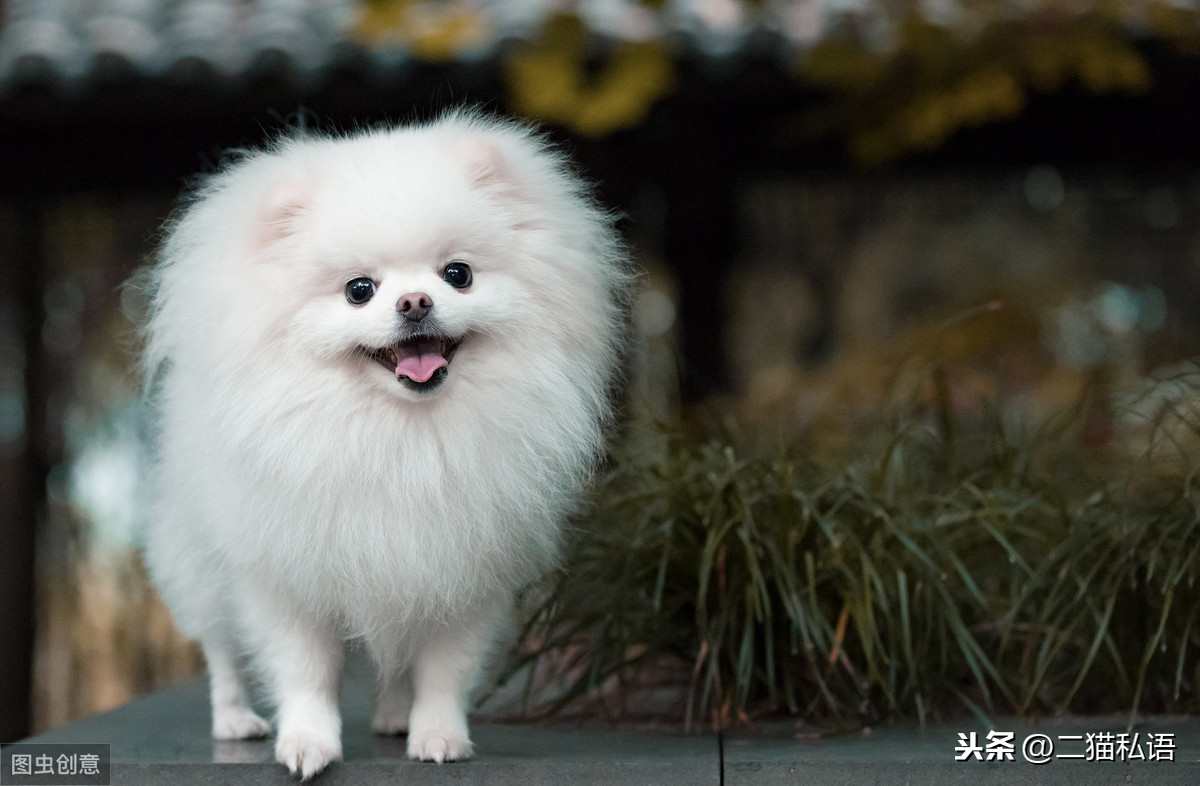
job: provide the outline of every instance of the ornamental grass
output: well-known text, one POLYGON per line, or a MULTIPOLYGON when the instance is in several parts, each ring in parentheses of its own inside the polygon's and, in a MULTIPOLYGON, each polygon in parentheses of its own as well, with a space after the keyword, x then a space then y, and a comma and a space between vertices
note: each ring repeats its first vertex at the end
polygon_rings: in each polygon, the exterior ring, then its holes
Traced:
POLYGON ((573 533, 565 565, 550 589, 532 593, 517 664, 541 712, 574 710, 636 715, 646 711, 693 726, 723 727, 781 713, 828 728, 850 728, 894 717, 934 720, 970 712, 985 719, 999 712, 1031 716, 1069 712, 1195 712, 1200 691, 1200 498, 1193 461, 1200 441, 1200 421, 1189 405, 1200 392, 1195 373, 1181 375, 1126 403, 1103 408, 1117 436, 1098 446, 1094 437, 1098 393, 1089 389, 1074 406, 1035 422, 1012 417, 999 402, 967 417, 954 412, 942 370, 926 378, 928 395, 905 397, 868 422, 835 460, 816 460, 798 440, 763 448, 763 440, 732 429, 636 428, 615 451, 588 514, 573 533))

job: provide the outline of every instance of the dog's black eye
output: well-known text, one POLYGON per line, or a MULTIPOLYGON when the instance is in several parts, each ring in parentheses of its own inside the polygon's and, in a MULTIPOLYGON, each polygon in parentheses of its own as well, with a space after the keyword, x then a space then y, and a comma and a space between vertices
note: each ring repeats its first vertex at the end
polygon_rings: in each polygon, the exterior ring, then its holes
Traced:
POLYGON ((471 269, 467 264, 460 262, 452 262, 445 267, 442 272, 442 276, 445 281, 452 286, 459 289, 463 289, 470 286, 472 282, 472 273, 471 269))
POLYGON ((358 305, 364 304, 372 298, 376 291, 376 283, 367 277, 359 277, 348 282, 345 287, 345 294, 347 299, 351 304, 358 305))

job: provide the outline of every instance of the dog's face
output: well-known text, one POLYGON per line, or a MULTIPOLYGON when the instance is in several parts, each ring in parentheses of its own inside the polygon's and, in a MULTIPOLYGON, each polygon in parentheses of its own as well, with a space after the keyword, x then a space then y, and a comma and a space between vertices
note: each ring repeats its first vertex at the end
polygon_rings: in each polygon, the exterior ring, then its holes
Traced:
MULTIPOLYGON (((435 392, 448 377, 450 364, 462 343, 469 338, 469 329, 461 324, 454 328, 445 322, 454 315, 454 307, 438 307, 438 303, 448 302, 453 296, 442 287, 424 287, 438 292, 438 300, 425 291, 412 291, 399 294, 392 309, 392 298, 402 286, 403 276, 391 276, 383 293, 382 307, 375 307, 371 323, 383 326, 383 330, 357 348, 394 376, 409 391, 423 394, 435 392)), ((345 291, 347 302, 366 310, 385 282, 370 276, 358 276, 346 283, 345 291)), ((469 263, 459 258, 444 263, 439 272, 441 282, 464 294, 472 287, 474 275, 469 263)))
POLYGON ((323 354, 333 351, 356 374, 360 372, 370 383, 415 399, 437 394, 457 368, 451 368, 461 348, 467 358, 474 332, 487 332, 489 304, 495 296, 484 281, 476 282, 476 265, 459 253, 443 259, 438 255, 418 265, 365 264, 353 269, 343 268, 344 282, 328 283, 332 291, 303 308, 295 321, 298 334, 313 340, 315 350, 323 354))
POLYGON ((539 274, 529 266, 522 249, 535 217, 506 170, 500 152, 487 144, 468 140, 435 140, 420 146, 388 147, 388 139, 366 140, 356 147, 344 146, 301 177, 277 187, 269 196, 261 238, 268 267, 281 279, 287 352, 351 377, 351 382, 411 401, 435 399, 465 376, 486 376, 509 346, 515 359, 524 317, 537 308, 530 293, 539 274))

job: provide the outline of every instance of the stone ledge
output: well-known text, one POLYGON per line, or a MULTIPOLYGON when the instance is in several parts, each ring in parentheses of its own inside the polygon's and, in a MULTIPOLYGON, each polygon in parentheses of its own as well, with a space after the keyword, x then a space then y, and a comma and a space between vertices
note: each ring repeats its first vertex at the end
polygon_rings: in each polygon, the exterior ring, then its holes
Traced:
POLYGON ((723 741, 724 785, 729 786, 792 784, 806 783, 839 786, 921 784, 1020 785, 1089 786, 1097 784, 1200 784, 1200 718, 1154 717, 1134 726, 1143 748, 1147 733, 1172 733, 1175 746, 1173 761, 1093 761, 1052 758, 1044 764, 1033 764, 1023 758, 1021 744, 1029 735, 1046 734, 1059 754, 1086 755, 1085 739, 1057 739, 1102 732, 1125 733, 1128 715, 1060 718, 1033 723, 1009 718, 996 718, 993 730, 1014 733, 1014 760, 994 761, 979 760, 955 761, 960 733, 975 733, 978 745, 985 747, 989 729, 973 719, 918 728, 915 723, 834 737, 815 738, 796 734, 793 724, 771 724, 755 734, 729 734, 723 741))
MULTIPOLYGON (((794 723, 778 722, 719 738, 714 734, 685 735, 666 731, 569 724, 474 723, 472 735, 479 755, 469 762, 438 765, 406 761, 403 738, 381 738, 369 732, 370 679, 363 671, 349 671, 343 692, 345 758, 312 782, 321 786, 354 785, 478 783, 527 786, 585 784, 728 784, 822 784, 854 786, 865 784, 1055 784, 1200 784, 1200 718, 1155 717, 1138 724, 1133 731, 1174 734, 1174 761, 1107 761, 1053 760, 1039 766, 1022 759, 1021 742, 1030 734, 1046 734, 1064 754, 1084 753, 1084 741, 1056 739, 1062 735, 1125 731, 1126 716, 1053 719, 1036 723, 997 718, 994 729, 1014 732, 1015 761, 954 761, 959 733, 975 732, 982 746, 988 730, 973 720, 927 727, 904 725, 835 737, 814 738, 797 733, 794 723)), ((207 733, 210 720, 205 680, 200 679, 26 740, 30 742, 110 743, 114 784, 296 784, 273 759, 271 741, 214 742, 207 733)))
MULTIPOLYGON (((370 732, 370 680, 366 675, 352 670, 347 675, 342 694, 344 761, 336 763, 312 782, 321 786, 393 784, 439 784, 478 783, 527 786, 579 784, 719 784, 720 778, 719 744, 715 735, 693 736, 653 731, 555 725, 476 723, 471 726, 477 754, 472 761, 440 765, 407 761, 403 738, 383 738, 370 732)), ((209 734, 210 714, 205 680, 199 679, 31 738, 25 742, 110 743, 113 784, 161 784, 296 784, 295 780, 273 759, 273 741, 213 741, 209 734)))

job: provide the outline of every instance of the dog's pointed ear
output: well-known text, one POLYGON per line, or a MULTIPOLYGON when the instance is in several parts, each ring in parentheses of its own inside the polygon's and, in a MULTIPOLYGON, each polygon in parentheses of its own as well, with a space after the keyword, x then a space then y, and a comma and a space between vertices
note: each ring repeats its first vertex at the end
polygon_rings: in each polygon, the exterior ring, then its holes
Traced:
POLYGON ((530 209, 531 195, 526 184, 519 175, 520 169, 511 164, 507 155, 500 145, 484 136, 471 136, 458 141, 452 149, 452 154, 459 165, 463 167, 472 186, 487 191, 494 200, 510 211, 512 228, 520 230, 535 228, 541 224, 530 209))
POLYGON ((453 149, 453 155, 465 170, 472 184, 478 186, 494 185, 504 183, 511 183, 509 167, 502 152, 494 142, 482 137, 468 137, 457 142, 453 149))
POLYGON ((301 180, 291 180, 276 185, 269 190, 261 205, 257 219, 256 244, 261 247, 286 239, 295 232, 298 221, 308 210, 311 199, 311 191, 306 182, 301 180))

